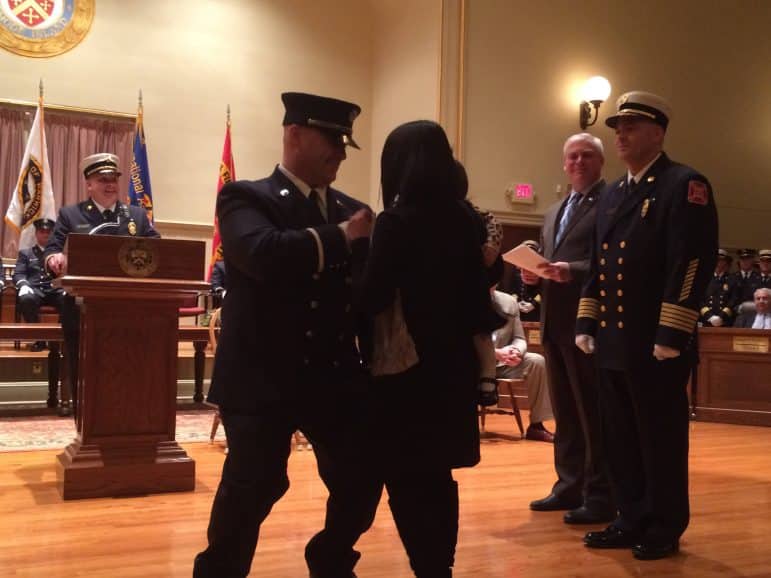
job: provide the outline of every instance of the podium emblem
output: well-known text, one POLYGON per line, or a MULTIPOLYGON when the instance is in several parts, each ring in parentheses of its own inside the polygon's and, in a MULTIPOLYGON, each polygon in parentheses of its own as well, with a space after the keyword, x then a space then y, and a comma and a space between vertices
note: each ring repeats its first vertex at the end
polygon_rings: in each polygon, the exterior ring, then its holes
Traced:
POLYGON ((118 254, 118 260, 122 271, 132 277, 147 277, 153 274, 156 270, 158 266, 159 257, 156 250, 149 243, 142 239, 129 239, 121 245, 118 254))

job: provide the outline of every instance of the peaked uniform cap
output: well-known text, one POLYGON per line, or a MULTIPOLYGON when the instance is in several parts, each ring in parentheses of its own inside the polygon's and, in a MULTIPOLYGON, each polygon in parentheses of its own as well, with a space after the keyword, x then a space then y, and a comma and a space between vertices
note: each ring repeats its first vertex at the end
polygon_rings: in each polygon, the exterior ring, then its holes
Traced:
POLYGON ((286 92, 281 95, 282 101, 285 107, 284 126, 294 124, 312 127, 341 136, 343 144, 359 149, 358 145, 353 139, 353 122, 361 112, 361 108, 356 104, 336 99, 312 94, 295 92, 286 92))
POLYGON ((80 168, 86 179, 95 174, 113 173, 120 177, 119 164, 120 161, 117 155, 110 153, 98 153, 87 156, 80 162, 80 168))
POLYGON ((608 117, 605 122, 608 127, 615 128, 620 118, 625 117, 637 117, 644 118, 658 124, 666 129, 671 116, 671 108, 668 102, 663 98, 653 93, 641 91, 632 91, 621 95, 616 102, 617 111, 615 115, 608 117))

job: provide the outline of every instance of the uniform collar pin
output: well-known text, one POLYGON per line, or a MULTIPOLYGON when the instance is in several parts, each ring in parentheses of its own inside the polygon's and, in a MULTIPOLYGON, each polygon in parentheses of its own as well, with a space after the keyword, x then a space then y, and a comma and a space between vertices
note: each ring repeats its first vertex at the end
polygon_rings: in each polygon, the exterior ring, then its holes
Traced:
POLYGON ((288 189, 284 188, 285 189, 280 190, 279 195, 283 197, 286 197, 290 194, 289 193, 288 189))
POLYGON ((649 183, 654 182, 655 180, 655 176, 654 176, 650 175, 652 176, 647 177, 646 181, 649 183))

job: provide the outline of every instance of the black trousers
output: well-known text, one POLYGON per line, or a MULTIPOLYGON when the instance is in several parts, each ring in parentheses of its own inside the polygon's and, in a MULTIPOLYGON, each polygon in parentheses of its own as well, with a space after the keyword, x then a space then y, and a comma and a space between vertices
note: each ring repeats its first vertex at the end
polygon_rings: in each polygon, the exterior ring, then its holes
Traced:
POLYGON ((637 369, 624 371, 600 369, 600 401, 603 429, 612 481, 619 509, 619 517, 614 524, 625 530, 642 533, 644 539, 667 541, 676 540, 686 529, 689 519, 688 476, 688 435, 689 413, 686 386, 692 362, 685 355, 677 358, 663 361, 652 361, 637 369))
POLYGON ((593 356, 585 354, 572 343, 560 344, 544 341, 544 348, 552 407, 556 423, 554 446, 554 456, 555 468, 558 478, 552 489, 553 493, 566 501, 584 504, 588 507, 606 510, 615 509, 610 483, 605 452, 603 446, 598 397, 598 375, 593 356))
POLYGON ((42 305, 47 305, 55 307, 60 312, 64 295, 61 290, 42 291, 38 289, 25 295, 19 295, 17 299, 19 310, 25 322, 30 323, 37 323, 39 320, 39 310, 42 305))
POLYGON ((260 527, 273 505, 288 490, 287 464, 292 433, 299 429, 313 445, 319 473, 329 492, 324 528, 311 539, 306 548, 305 557, 312 576, 320 578, 337 578, 351 576, 360 554, 352 548, 360 536, 372 525, 382 491, 382 484, 364 449, 368 431, 365 426, 368 413, 362 401, 324 398, 267 406, 257 415, 245 415, 226 411, 222 414, 229 450, 213 505, 208 530, 208 548, 196 557, 193 577, 198 578, 233 578, 246 576, 249 572, 258 540, 260 527))

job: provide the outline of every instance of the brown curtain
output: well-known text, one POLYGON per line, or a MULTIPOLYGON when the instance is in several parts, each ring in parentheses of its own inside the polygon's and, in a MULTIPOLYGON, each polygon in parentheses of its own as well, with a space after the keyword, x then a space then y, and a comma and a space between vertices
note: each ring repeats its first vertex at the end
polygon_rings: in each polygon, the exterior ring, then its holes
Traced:
MULTIPOLYGON (((57 210, 62 206, 78 202, 87 198, 83 176, 79 170, 80 161, 85 156, 98 152, 112 152, 120 157, 122 174, 120 188, 127 195, 129 165, 131 161, 134 127, 134 120, 130 118, 100 117, 85 113, 46 110, 45 127, 55 204, 57 210)), ((26 143, 26 136, 34 118, 34 108, 24 110, 0 105, 0 207, 4 216, 14 191, 26 143)), ((18 239, 14 230, 6 225, 3 221, 0 225, 0 239, 3 257, 16 258, 18 251, 18 239)))
POLYGON ((4 217, 9 206, 16 187, 26 142, 26 132, 32 127, 33 113, 20 109, 0 108, 0 210, 2 214, 0 221, 0 248, 2 256, 16 258, 18 251, 18 236, 15 230, 5 224, 4 217))

